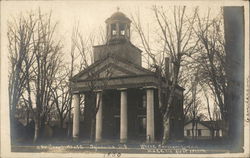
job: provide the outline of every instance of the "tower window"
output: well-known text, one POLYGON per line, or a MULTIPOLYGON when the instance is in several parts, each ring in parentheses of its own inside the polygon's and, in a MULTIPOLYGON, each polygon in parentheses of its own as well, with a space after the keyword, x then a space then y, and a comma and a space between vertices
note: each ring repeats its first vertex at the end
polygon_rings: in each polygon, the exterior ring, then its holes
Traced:
POLYGON ((125 24, 119 24, 120 35, 123 35, 124 37, 125 33, 125 24))
POLYGON ((112 35, 116 35, 117 34, 116 29, 116 24, 111 24, 111 31, 112 35))

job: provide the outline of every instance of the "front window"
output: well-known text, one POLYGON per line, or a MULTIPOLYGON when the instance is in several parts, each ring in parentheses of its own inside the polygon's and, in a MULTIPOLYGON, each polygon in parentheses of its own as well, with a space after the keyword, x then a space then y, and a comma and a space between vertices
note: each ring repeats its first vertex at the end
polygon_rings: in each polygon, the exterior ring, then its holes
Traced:
POLYGON ((144 91, 142 94, 142 101, 138 100, 139 102, 138 101, 138 106, 141 110, 142 109, 146 108, 147 101, 146 98, 146 94, 144 91))
POLYGON ((198 136, 202 136, 201 129, 198 129, 198 136))
POLYGON ((143 108, 146 108, 147 101, 146 94, 144 91, 143 96, 143 105, 142 103, 143 108))
POLYGON ((219 137, 219 130, 216 130, 215 133, 216 133, 216 137, 219 137))
POLYGON ((120 115, 114 115, 114 127, 113 136, 118 137, 119 137, 120 129, 120 115))

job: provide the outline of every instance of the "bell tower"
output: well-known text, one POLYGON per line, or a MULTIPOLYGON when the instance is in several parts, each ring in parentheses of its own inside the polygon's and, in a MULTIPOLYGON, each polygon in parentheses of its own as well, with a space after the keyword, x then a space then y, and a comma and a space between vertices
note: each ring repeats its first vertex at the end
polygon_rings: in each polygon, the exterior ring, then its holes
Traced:
POLYGON ((113 13, 110 18, 109 18, 105 21, 106 23, 106 35, 107 43, 115 43, 118 41, 130 41, 130 27, 131 21, 130 19, 126 17, 126 15, 119 11, 119 6, 117 9, 117 12, 113 13))
POLYGON ((131 43, 130 38, 130 26, 132 21, 123 13, 119 11, 119 7, 116 12, 111 15, 105 22, 106 24, 106 39, 105 44, 101 45, 94 46, 94 62, 104 59, 110 56, 111 56, 125 60, 128 62, 141 66, 141 58, 142 60, 141 53, 142 51, 131 43))

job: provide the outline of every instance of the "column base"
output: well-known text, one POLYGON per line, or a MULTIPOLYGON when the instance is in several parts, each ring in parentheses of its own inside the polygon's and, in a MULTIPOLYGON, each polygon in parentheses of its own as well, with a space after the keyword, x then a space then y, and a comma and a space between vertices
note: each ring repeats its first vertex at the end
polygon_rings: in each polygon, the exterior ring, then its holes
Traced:
POLYGON ((79 141, 79 137, 74 137, 72 138, 73 142, 78 142, 79 141))
POLYGON ((97 143, 102 141, 102 139, 98 138, 100 139, 96 139, 95 142, 97 142, 97 143))
POLYGON ((149 144, 155 143, 155 141, 151 141, 147 140, 146 143, 149 144))
POLYGON ((147 136, 146 141, 146 143, 154 143, 155 142, 154 137, 153 139, 149 137, 151 136, 147 136))
POLYGON ((120 143, 126 143, 127 141, 127 139, 120 139, 120 143))

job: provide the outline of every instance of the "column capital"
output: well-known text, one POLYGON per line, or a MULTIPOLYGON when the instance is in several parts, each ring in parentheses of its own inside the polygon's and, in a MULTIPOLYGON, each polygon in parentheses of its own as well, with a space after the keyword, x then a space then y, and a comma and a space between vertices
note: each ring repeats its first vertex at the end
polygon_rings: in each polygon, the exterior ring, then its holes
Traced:
POLYGON ((101 89, 97 89, 99 90, 93 90, 93 92, 102 92, 104 90, 101 89))
POLYGON ((157 87, 155 86, 147 86, 143 87, 143 89, 157 89, 157 87))
POLYGON ((123 91, 127 90, 127 88, 119 88, 116 90, 123 91))
POLYGON ((80 94, 80 91, 72 91, 72 93, 73 95, 80 94))

